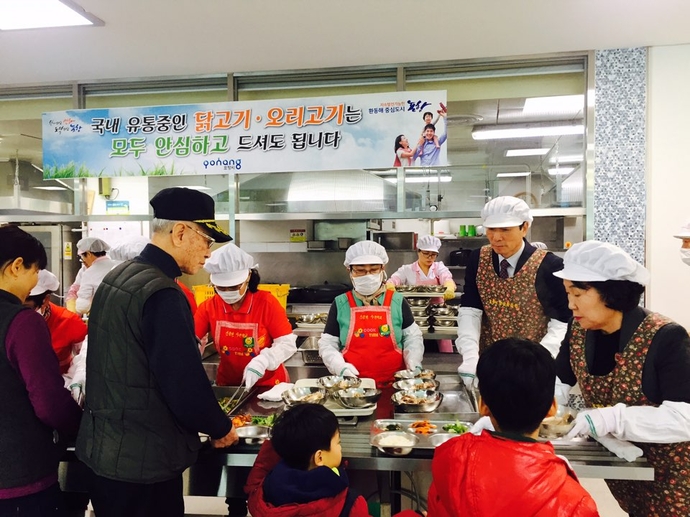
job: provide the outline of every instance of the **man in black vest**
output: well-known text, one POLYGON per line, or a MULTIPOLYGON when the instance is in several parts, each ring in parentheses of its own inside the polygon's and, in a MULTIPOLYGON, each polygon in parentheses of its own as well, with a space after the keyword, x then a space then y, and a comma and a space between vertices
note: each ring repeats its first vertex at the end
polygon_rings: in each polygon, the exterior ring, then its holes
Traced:
POLYGON ((137 257, 114 268, 104 279, 94 296, 89 322, 89 353, 87 359, 88 390, 76 448, 77 456, 95 472, 91 498, 97 517, 174 516, 183 516, 182 472, 195 462, 201 445, 198 432, 208 434, 214 447, 226 447, 237 443, 238 437, 230 421, 219 407, 201 362, 189 302, 174 279, 183 273, 194 274, 204 265, 213 242, 227 242, 232 239, 214 221, 214 200, 204 193, 184 188, 168 188, 159 192, 151 201, 154 212, 151 241, 137 257))

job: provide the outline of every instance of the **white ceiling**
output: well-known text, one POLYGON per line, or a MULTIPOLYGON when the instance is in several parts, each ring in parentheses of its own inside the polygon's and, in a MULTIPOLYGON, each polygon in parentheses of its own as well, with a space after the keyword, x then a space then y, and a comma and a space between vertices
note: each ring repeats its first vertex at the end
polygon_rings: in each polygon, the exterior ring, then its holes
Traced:
POLYGON ((0 32, 0 86, 69 81, 88 81, 135 77, 142 78, 272 70, 280 70, 469 59, 599 49, 680 44, 690 42, 690 3, 686 0, 430 0, 424 2, 406 0, 172 0, 76 0, 82 7, 104 21, 106 26, 0 32))

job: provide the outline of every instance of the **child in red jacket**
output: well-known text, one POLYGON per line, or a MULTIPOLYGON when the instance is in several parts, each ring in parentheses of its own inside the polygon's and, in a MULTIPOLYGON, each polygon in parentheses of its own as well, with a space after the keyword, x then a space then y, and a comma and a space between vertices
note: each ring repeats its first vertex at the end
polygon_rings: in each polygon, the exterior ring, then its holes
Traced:
MULTIPOLYGON (((303 404, 292 407, 279 416, 273 428, 272 438, 263 444, 248 478, 245 490, 248 496, 248 508, 253 517, 307 517, 312 515, 322 517, 369 517, 366 500, 349 489, 349 483, 345 471, 339 468, 342 457, 338 421, 334 414, 323 406, 314 404, 303 404)), ((403 512, 396 517, 415 516, 415 512, 403 512)))
POLYGON ((494 343, 482 353, 477 368, 480 396, 479 413, 489 417, 495 431, 484 430, 478 435, 468 433, 448 441, 436 449, 432 465, 432 481, 428 497, 429 506, 428 517, 470 516, 553 517, 599 517, 594 501, 581 485, 565 460, 557 456, 551 443, 537 441, 539 426, 543 419, 556 413, 557 406, 554 399, 555 363, 548 351, 539 344, 524 339, 508 338, 494 343))

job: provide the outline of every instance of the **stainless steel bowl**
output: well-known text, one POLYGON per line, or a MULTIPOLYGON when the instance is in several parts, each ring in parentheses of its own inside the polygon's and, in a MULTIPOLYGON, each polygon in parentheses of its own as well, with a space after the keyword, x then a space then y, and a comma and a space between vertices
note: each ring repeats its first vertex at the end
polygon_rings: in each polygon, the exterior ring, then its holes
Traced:
POLYGON ((428 317, 427 310, 426 308, 412 307, 411 306, 411 311, 414 317, 428 317))
POLYGON ((567 434, 573 427, 575 422, 576 411, 566 406, 559 406, 555 416, 545 418, 540 425, 539 431, 539 435, 545 438, 552 439, 560 438, 567 434))
POLYGON ((453 308, 447 307, 436 307, 432 309, 432 313, 437 316, 448 316, 450 317, 457 316, 457 310, 453 308))
POLYGON ((436 375, 434 371, 427 369, 422 370, 401 370, 394 373, 394 378, 398 380, 419 378, 426 379, 435 379, 436 375))
POLYGON ((334 375, 319 378, 317 382, 320 386, 324 388, 332 395, 336 391, 359 387, 361 383, 361 379, 356 377, 346 376, 345 377, 334 375))
POLYGON ((429 322, 429 318, 427 317, 415 317, 414 319, 418 326, 428 326, 429 322))
POLYGON ((403 391, 408 390, 436 390, 440 387, 440 382, 433 379, 428 379, 415 378, 411 379, 407 379, 396 381, 393 385, 394 389, 403 391))
POLYGON ((411 292, 415 291, 416 287, 417 286, 407 285, 399 285, 397 286, 396 287, 396 291, 401 292, 411 292))
POLYGON ((434 285, 430 286, 425 286, 425 290, 426 292, 435 293, 444 293, 446 289, 446 287, 441 285, 432 286, 434 285))
POLYGON ((294 405, 306 403, 324 404, 327 398, 327 393, 325 388, 319 387, 306 387, 294 387, 282 393, 283 402, 288 405, 294 405))
POLYGON ((371 444, 379 449, 383 453, 395 456, 401 456, 408 455, 419 442, 419 438, 415 435, 410 433, 397 431, 388 431, 375 435, 371 440, 371 444))
POLYGON ((372 407, 377 402, 381 395, 381 390, 369 388, 369 389, 358 387, 335 391, 333 394, 334 399, 342 405, 343 407, 352 409, 372 407))
POLYGON ((448 433, 438 433, 430 437, 430 441, 433 446, 436 447, 455 437, 459 436, 458 434, 448 433))
POLYGON ((393 394, 391 398, 393 404, 399 407, 405 412, 411 413, 430 412, 436 410, 443 400, 443 393, 433 390, 408 390, 406 391, 399 391, 393 394), (406 402, 404 397, 412 397, 418 402, 406 402))
POLYGON ((237 427, 236 431, 240 439, 245 441, 248 444, 260 444, 270 437, 270 428, 266 426, 250 425, 247 426, 237 427))
POLYGON ((407 301, 410 306, 417 307, 424 307, 428 304, 429 300, 428 298, 407 298, 407 301))
POLYGON ((451 318, 444 319, 436 318, 434 323, 438 326, 443 327, 453 327, 457 326, 457 321, 454 319, 449 319, 451 318))

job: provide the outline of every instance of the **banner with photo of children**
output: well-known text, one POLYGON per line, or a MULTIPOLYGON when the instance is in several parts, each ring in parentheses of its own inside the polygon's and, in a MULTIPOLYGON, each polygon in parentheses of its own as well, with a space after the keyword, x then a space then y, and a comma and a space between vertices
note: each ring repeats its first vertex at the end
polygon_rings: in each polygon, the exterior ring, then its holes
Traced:
POLYGON ((390 168, 394 167, 447 165, 446 91, 424 91, 275 100, 103 109, 71 110, 43 114, 43 160, 44 178, 222 174, 390 168))

